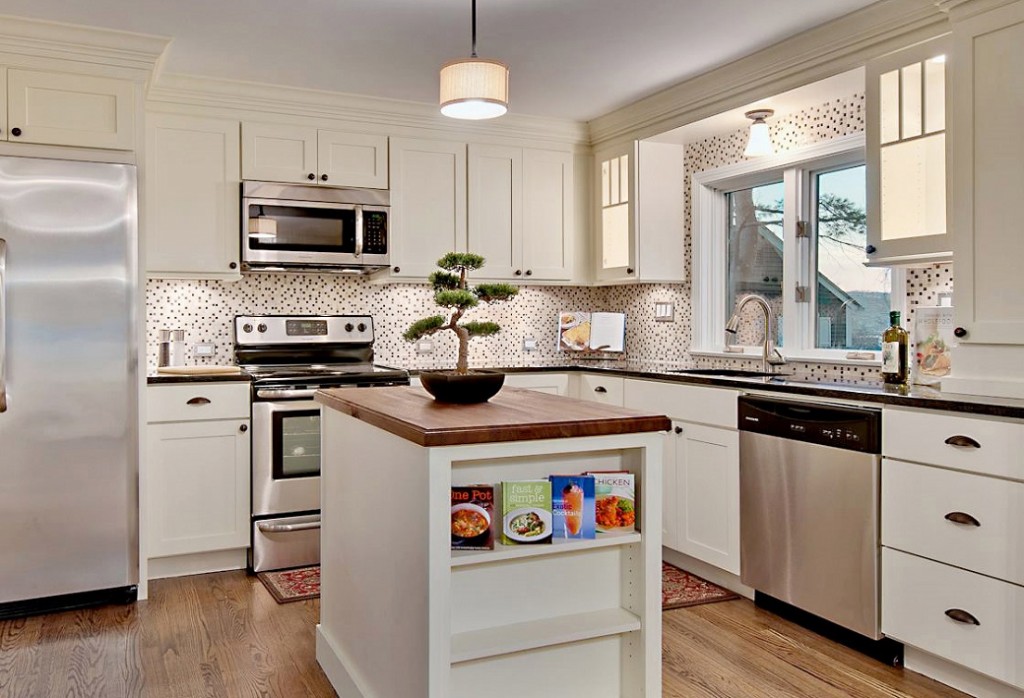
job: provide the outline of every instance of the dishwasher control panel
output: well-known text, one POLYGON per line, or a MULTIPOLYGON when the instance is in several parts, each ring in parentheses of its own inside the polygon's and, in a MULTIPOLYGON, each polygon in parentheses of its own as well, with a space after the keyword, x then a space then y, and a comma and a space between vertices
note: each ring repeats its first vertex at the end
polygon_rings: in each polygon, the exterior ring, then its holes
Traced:
POLYGON ((881 411, 874 409, 849 407, 798 401, 742 396, 738 403, 738 429, 788 439, 868 453, 881 453, 881 411))

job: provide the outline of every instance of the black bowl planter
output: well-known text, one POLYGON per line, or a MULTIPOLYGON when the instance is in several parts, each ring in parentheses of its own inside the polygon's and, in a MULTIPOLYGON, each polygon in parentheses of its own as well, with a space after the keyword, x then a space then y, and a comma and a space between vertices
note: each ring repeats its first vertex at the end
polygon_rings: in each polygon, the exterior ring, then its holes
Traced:
POLYGON ((503 384, 505 375, 496 371, 472 370, 467 374, 459 374, 452 370, 445 371, 425 371, 418 374, 423 388, 439 402, 461 404, 473 404, 485 402, 499 392, 503 384))

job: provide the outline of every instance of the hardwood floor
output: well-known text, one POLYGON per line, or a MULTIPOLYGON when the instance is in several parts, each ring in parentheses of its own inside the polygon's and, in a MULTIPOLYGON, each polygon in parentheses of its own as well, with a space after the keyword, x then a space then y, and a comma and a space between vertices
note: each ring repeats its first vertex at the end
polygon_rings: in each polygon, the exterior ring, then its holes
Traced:
MULTIPOLYGON (((335 695, 315 660, 313 628, 320 612, 318 600, 278 605, 256 579, 240 571, 154 581, 150 586, 151 600, 128 607, 110 607, 0 622, 0 695, 4 698, 110 698, 127 697, 164 698, 277 696, 283 698, 329 697, 335 695)), ((918 675, 888 668, 754 607, 748 600, 738 600, 675 610, 664 614, 664 697, 669 698, 789 698, 959 698, 964 695, 918 675)))

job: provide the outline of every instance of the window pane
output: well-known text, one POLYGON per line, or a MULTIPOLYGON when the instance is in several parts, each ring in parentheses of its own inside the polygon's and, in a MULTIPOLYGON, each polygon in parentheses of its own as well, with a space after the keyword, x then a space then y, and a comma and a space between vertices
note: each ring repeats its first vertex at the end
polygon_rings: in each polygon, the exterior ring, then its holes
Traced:
MULTIPOLYGON (((784 187, 781 181, 729 193, 728 283, 727 312, 731 315, 735 310, 737 301, 747 294, 758 294, 767 300, 777 315, 778 321, 774 330, 778 346, 782 345, 781 333, 783 264, 783 217, 784 187)), ((750 304, 743 311, 736 342, 745 345, 760 344, 763 339, 763 314, 756 305, 750 304)))
POLYGON ((879 350, 881 333, 888 325, 888 315, 891 305, 890 271, 886 268, 868 268, 863 265, 866 240, 865 165, 816 175, 817 268, 816 347, 855 350, 879 350))

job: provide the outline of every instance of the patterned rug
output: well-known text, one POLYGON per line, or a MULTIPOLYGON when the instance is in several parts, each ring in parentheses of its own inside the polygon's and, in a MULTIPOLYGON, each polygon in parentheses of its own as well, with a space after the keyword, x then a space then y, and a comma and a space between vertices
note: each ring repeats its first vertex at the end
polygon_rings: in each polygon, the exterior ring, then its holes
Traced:
POLYGON ((667 610, 714 602, 731 600, 739 598, 737 594, 718 586, 663 561, 662 568, 662 610, 667 610))
POLYGON ((280 571, 261 572, 256 575, 279 604, 305 600, 320 597, 320 565, 280 571))

